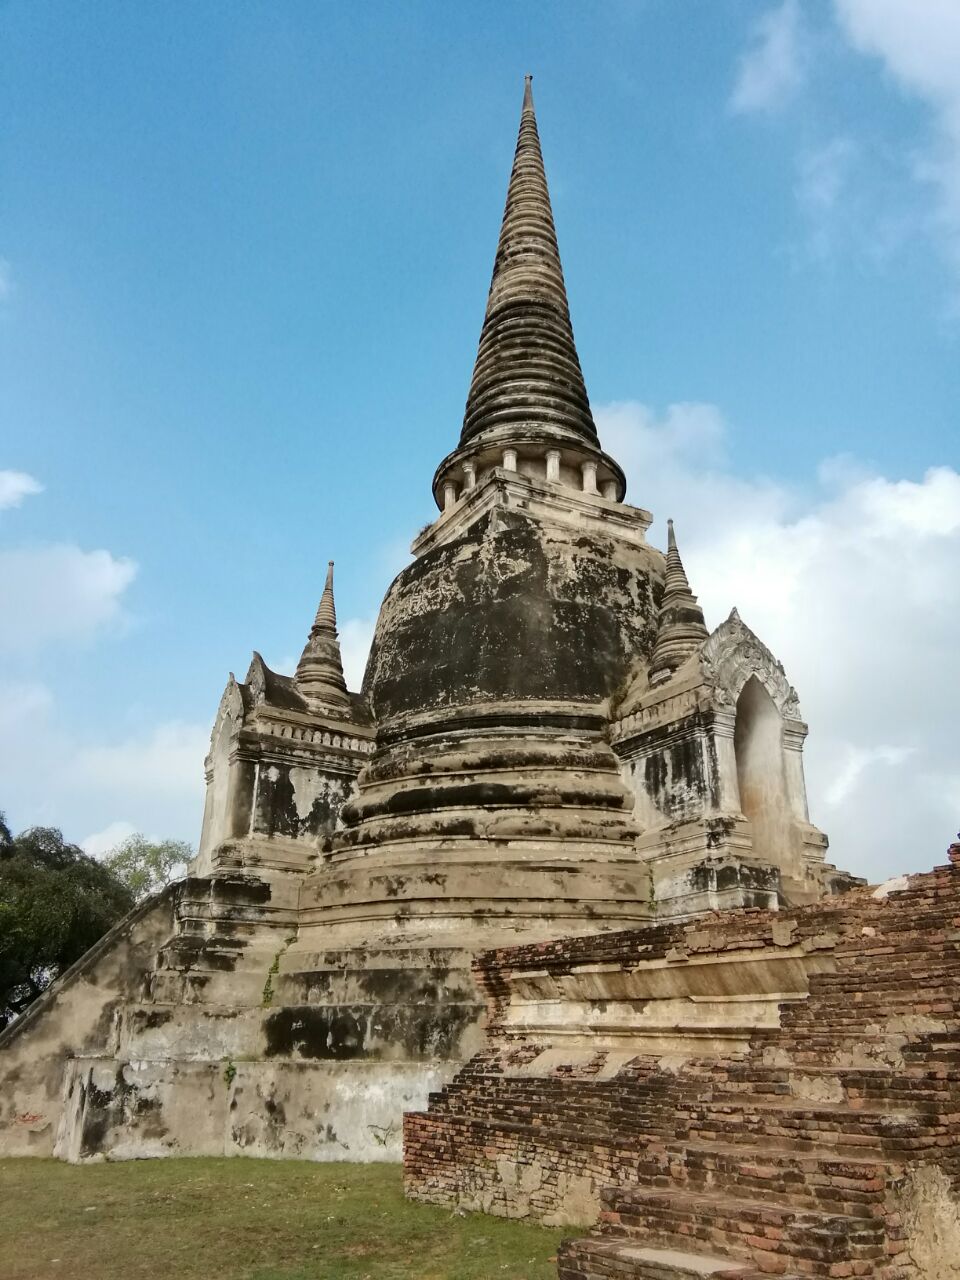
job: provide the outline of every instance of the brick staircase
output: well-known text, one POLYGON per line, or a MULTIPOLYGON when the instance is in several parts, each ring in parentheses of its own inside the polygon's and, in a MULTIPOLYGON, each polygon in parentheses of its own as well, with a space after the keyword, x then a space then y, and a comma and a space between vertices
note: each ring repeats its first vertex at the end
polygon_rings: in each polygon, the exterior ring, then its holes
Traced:
MULTIPOLYGON (((884 900, 858 889, 840 901, 790 911, 799 945, 831 949, 833 964, 810 975, 809 996, 781 1005, 780 1027, 759 1029, 742 1058, 685 1061, 666 1070, 652 1058, 635 1057, 607 1073, 605 1052, 537 1073, 538 1056, 549 1046, 525 1042, 507 1016, 506 974, 544 962, 543 955, 502 952, 487 958, 487 989, 495 994, 489 1046, 423 1112, 406 1117, 405 1170, 408 1192, 421 1199, 562 1221, 562 1193, 572 1182, 592 1188, 596 1229, 590 1237, 565 1242, 557 1262, 560 1280, 675 1280, 714 1275, 740 1279, 861 1276, 897 1280, 918 1276, 910 1258, 899 1193, 905 1175, 917 1165, 934 1163, 960 1188, 960 865, 911 878, 908 888, 884 900)), ((769 917, 752 911, 727 928, 734 947, 768 945, 769 917)), ((575 956, 556 948, 547 961, 563 973, 596 960, 584 943, 575 956)), ((630 934, 619 935, 623 965, 652 944, 647 930, 631 949, 630 934)), ((612 944, 608 934, 601 962, 609 968, 612 944)))

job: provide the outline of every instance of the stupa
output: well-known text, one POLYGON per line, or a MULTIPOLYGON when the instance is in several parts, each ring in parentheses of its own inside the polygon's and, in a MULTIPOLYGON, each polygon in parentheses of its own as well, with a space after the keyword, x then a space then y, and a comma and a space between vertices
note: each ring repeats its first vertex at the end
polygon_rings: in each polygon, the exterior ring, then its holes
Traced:
POLYGON ((358 1160, 400 1158, 401 1113, 419 1108, 483 1042, 483 1006, 470 966, 482 949, 629 928, 725 907, 802 905, 851 883, 824 860, 826 838, 808 820, 801 755, 806 728, 782 666, 735 612, 711 633, 687 579, 671 524, 666 555, 646 540, 652 514, 626 502, 624 471, 601 447, 576 350, 528 77, 493 275, 459 442, 435 470, 431 489, 437 512, 383 600, 361 692, 346 690, 337 636, 332 564, 302 657, 293 676, 277 674, 256 653, 243 683, 229 678, 212 732, 201 843, 189 875, 125 919, 0 1038, 0 1153, 56 1154, 66 1159, 228 1153, 358 1160))

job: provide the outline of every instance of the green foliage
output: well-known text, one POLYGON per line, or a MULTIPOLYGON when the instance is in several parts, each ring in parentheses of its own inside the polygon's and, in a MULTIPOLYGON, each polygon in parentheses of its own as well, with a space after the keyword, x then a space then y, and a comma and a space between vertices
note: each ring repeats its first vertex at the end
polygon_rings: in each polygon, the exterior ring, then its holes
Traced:
POLYGON ((183 872, 186 863, 193 857, 194 851, 191 845, 185 841, 168 840, 152 842, 139 832, 130 836, 104 857, 104 863, 131 892, 137 901, 157 892, 183 872))
POLYGON ((262 1007, 268 1007, 273 1003, 274 993, 273 978, 279 973, 281 958, 290 945, 296 940, 295 935, 286 939, 275 955, 268 971, 262 995, 262 1007))
POLYGON ((273 978, 279 971, 280 960, 282 951, 278 951, 274 958, 268 971, 262 994, 262 1007, 267 1007, 271 1006, 274 995, 273 978))
POLYGON ((35 827, 11 838, 5 823, 0 834, 0 1029, 25 1010, 59 974, 83 955, 133 904, 133 895, 106 866, 84 853, 78 846, 65 842, 59 829, 35 827))
POLYGON ((222 1074, 224 1082, 229 1089, 237 1074, 237 1068, 232 1059, 226 1059, 222 1074))

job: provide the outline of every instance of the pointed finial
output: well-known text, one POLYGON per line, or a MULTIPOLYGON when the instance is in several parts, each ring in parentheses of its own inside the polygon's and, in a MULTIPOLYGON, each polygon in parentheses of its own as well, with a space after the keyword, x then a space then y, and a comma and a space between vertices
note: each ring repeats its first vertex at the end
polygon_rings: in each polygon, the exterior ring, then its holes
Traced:
POLYGON ((334 562, 329 560, 324 587, 311 631, 297 667, 295 678, 298 687, 311 706, 340 708, 349 707, 350 703, 343 674, 341 653, 337 633, 333 584, 334 562))
POLYGON ((324 587, 311 634, 315 633, 319 629, 324 629, 336 631, 336 615, 333 588, 333 581, 334 561, 329 561, 324 587))
POLYGON ((659 629, 649 669, 649 678, 651 685, 662 683, 701 645, 708 635, 702 611, 691 589, 678 550, 673 519, 667 519, 667 548, 664 590, 659 613, 659 629))
POLYGON ((666 564, 665 591, 665 599, 669 593, 690 592, 690 587, 677 545, 673 519, 668 519, 667 524, 668 528, 666 564))
POLYGON ((521 439, 556 439, 596 447, 598 439, 575 345, 532 96, 532 76, 526 75, 517 143, 478 351, 466 407, 460 441, 461 447, 489 434, 502 444, 504 427, 513 425, 521 439))

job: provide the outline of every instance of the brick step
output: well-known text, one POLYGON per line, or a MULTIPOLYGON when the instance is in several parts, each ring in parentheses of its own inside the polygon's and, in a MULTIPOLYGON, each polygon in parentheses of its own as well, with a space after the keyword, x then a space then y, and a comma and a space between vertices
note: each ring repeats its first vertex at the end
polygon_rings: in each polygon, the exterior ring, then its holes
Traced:
POLYGON ((836 972, 828 974, 815 974, 811 976, 809 998, 815 1002, 825 994, 832 995, 841 991, 855 993, 860 1001, 867 1000, 879 993, 909 992, 911 988, 920 1001, 925 1001, 927 990, 938 986, 949 990, 960 971, 960 953, 954 953, 946 963, 927 966, 920 970, 911 969, 907 958, 902 966, 888 964, 890 957, 885 957, 882 971, 878 972, 876 957, 847 957, 836 972))
POLYGON ((885 969, 882 980, 870 979, 846 971, 841 975, 815 975, 811 981, 810 992, 806 999, 791 1003, 797 1008, 825 1006, 831 1008, 843 997, 849 997, 858 1007, 879 1002, 914 1002, 927 1005, 935 998, 951 1001, 956 998, 956 984, 960 971, 960 962, 953 965, 919 974, 885 969))
POLYGON ((930 1075, 939 1071, 947 1076, 956 1075, 960 1062, 955 1051, 929 1054, 920 1046, 901 1045, 900 1038, 885 1038, 881 1044, 852 1034, 844 1038, 839 1033, 821 1039, 806 1035, 795 1040, 785 1038, 780 1047, 793 1063, 795 1069, 804 1072, 827 1060, 838 1073, 850 1068, 842 1059, 846 1053, 854 1061, 862 1058, 864 1049, 868 1049, 876 1056, 878 1051, 888 1059, 888 1068, 894 1073, 902 1064, 908 1066, 920 1065, 931 1070, 924 1073, 930 1075))
POLYGON ((869 991, 893 981, 908 981, 960 972, 960 944, 952 943, 940 951, 935 959, 917 955, 915 939, 910 947, 886 956, 883 968, 878 970, 875 956, 856 950, 838 950, 834 953, 842 958, 841 966, 832 971, 811 974, 811 986, 814 991, 849 984, 852 975, 859 977, 866 973, 869 982, 860 985, 869 991), (901 963, 896 962, 899 954, 901 963))
MULTIPOLYGON (((851 1037, 881 1044, 895 1039, 898 1045, 907 1041, 920 1040, 930 1033, 921 1029, 911 1031, 896 1021, 897 1016, 907 1020, 914 1015, 915 1009, 908 1005, 896 1006, 889 1002, 856 1012, 850 1011, 843 1015, 838 1012, 828 1017, 811 1014, 793 1018, 783 1017, 782 1037, 777 1040, 778 1048, 785 1042, 787 1046, 797 1037, 811 1034, 819 1041, 825 1043, 837 1038, 851 1037), (864 1036, 865 1023, 872 1020, 877 1028, 864 1036)), ((945 1011, 935 1006, 933 1010, 920 1016, 940 1021, 955 1022, 960 1016, 960 1009, 945 1011)))
MULTIPOLYGON (((865 1020, 872 1018, 878 1021, 879 1028, 874 1037, 881 1039, 896 1035, 902 1038, 904 1033, 900 1029, 884 1030, 892 1018, 899 1016, 909 1017, 917 1013, 915 1001, 879 1000, 874 1004, 852 1008, 828 1010, 806 1009, 801 1013, 790 1009, 782 1014, 782 1030, 787 1036, 800 1030, 816 1029, 822 1038, 832 1032, 846 1034, 850 1029, 857 1028, 863 1033, 865 1020)), ((942 1020, 956 1021, 960 1007, 944 1007, 943 1002, 935 999, 928 1008, 919 1012, 919 1016, 942 1020)), ((915 1035, 919 1038, 925 1032, 917 1031, 915 1035)))
MULTIPOLYGON (((797 1074, 796 1064, 791 1061, 788 1065, 767 1066, 760 1064, 742 1064, 736 1063, 717 1068, 702 1077, 716 1086, 729 1082, 742 1082, 753 1087, 766 1082, 771 1084, 784 1083, 797 1074)), ((801 1072, 806 1076, 819 1075, 828 1078, 840 1077, 851 1082, 859 1080, 866 1082, 890 1083, 890 1067, 885 1064, 838 1067, 834 1065, 824 1065, 821 1061, 801 1072)), ((920 1074, 912 1076, 911 1080, 927 1078, 940 1080, 944 1078, 938 1067, 932 1067, 920 1074)), ((950 1042, 930 1047, 942 1047, 946 1049, 960 1048, 960 1041, 954 1037, 950 1042)), ((960 1083, 960 1069, 949 1073, 946 1078, 960 1083)), ((875 1040, 886 1043, 890 1037, 860 1037, 870 1043, 875 1040)), ((928 1044, 934 1040, 934 1034, 927 1034, 923 1038, 928 1044)))
POLYGON ((696 1156, 709 1155, 732 1160, 739 1164, 786 1165, 806 1172, 824 1166, 836 1167, 843 1166, 854 1170, 856 1175, 873 1176, 873 1170, 878 1175, 891 1166, 883 1155, 864 1155, 862 1147, 855 1146, 845 1150, 833 1148, 827 1153, 812 1151, 798 1151, 791 1145, 765 1141, 761 1144, 752 1145, 748 1142, 735 1142, 684 1140, 665 1144, 663 1150, 669 1155, 690 1153, 696 1156))
MULTIPOLYGON (((579 1126, 566 1124, 548 1125, 539 1122, 533 1124, 501 1117, 482 1117, 461 1113, 439 1117, 432 1111, 421 1113, 406 1113, 421 1115, 444 1126, 450 1126, 456 1131, 466 1130, 476 1130, 479 1145, 489 1145, 491 1140, 501 1135, 534 1143, 540 1148, 548 1148, 553 1144, 577 1148, 585 1143, 621 1149, 627 1140, 622 1133, 614 1134, 609 1129, 588 1134, 579 1126)), ((647 1133, 639 1131, 629 1136, 629 1143, 643 1142, 647 1133)), ((447 1135, 440 1129, 440 1142, 447 1141, 447 1135)))
POLYGON ((468 1088, 447 1090, 430 1096, 430 1106, 446 1114, 455 1114, 463 1110, 473 1113, 505 1113, 513 1109, 534 1109, 540 1113, 552 1103, 567 1110, 572 1109, 584 1114, 596 1114, 604 1124, 622 1119, 629 1123, 632 1118, 654 1119, 659 1115, 670 1116, 679 1103, 680 1095, 666 1099, 645 1099, 584 1082, 568 1083, 554 1089, 540 1082, 525 1090, 513 1089, 510 1081, 504 1081, 500 1087, 481 1090, 468 1088))
MULTIPOLYGON (((741 1091, 722 1093, 718 1090, 710 1098, 694 1101, 684 1111, 689 1114, 707 1113, 714 1110, 721 1114, 732 1110, 741 1111, 748 1110, 759 1114, 778 1113, 789 1115, 820 1117, 848 1116, 852 1120, 886 1117, 888 1110, 879 1099, 870 1099, 871 1105, 852 1108, 846 1100, 834 1101, 815 1101, 780 1095, 759 1098, 741 1091)), ((899 1113, 906 1110, 912 1113, 914 1109, 898 1106, 892 1109, 899 1113)), ((916 1110, 916 1116, 922 1116, 922 1111, 916 1110)))
POLYGON ((879 1076, 876 1081, 865 1081, 858 1071, 849 1081, 841 1068, 821 1072, 805 1068, 793 1070, 790 1081, 767 1084, 764 1088, 758 1083, 717 1084, 712 1091, 709 1103, 717 1107, 750 1105, 759 1108, 788 1108, 799 1102, 824 1110, 830 1107, 862 1114, 866 1113, 909 1112, 919 1117, 926 1116, 940 1109, 954 1110, 960 1100, 960 1082, 945 1076, 928 1078, 904 1076, 898 1081, 879 1076), (815 1080, 839 1084, 844 1098, 816 1103, 802 1098, 802 1090, 815 1080))
POLYGON ((919 1157, 933 1145, 932 1137, 938 1145, 943 1140, 949 1140, 955 1129, 944 1127, 934 1134, 908 1135, 849 1135, 827 1134, 822 1131, 810 1132, 800 1136, 792 1136, 790 1132, 740 1132, 736 1127, 705 1129, 692 1128, 685 1134, 677 1136, 682 1140, 707 1145, 718 1143, 741 1143, 747 1147, 758 1142, 775 1142, 799 1155, 822 1153, 824 1158, 845 1159, 856 1149, 864 1159, 885 1159, 901 1162, 913 1157, 919 1157))
POLYGON ((569 1081, 556 1081, 540 1078, 518 1087, 513 1080, 501 1078, 498 1083, 480 1086, 464 1083, 449 1085, 431 1096, 431 1102, 452 1109, 464 1103, 472 1107, 489 1103, 501 1106, 538 1104, 541 1108, 545 1101, 552 1099, 565 1106, 578 1102, 585 1106, 602 1107, 608 1111, 622 1110, 626 1114, 641 1110, 652 1114, 675 1106, 683 1095, 679 1091, 668 1096, 649 1096, 613 1082, 599 1083, 585 1080, 569 1081))
POLYGON ((715 1192, 631 1189, 604 1194, 610 1206, 601 1213, 600 1235, 610 1231, 617 1237, 626 1236, 650 1246, 691 1250, 691 1245, 751 1262, 762 1271, 781 1273, 793 1268, 805 1275, 826 1276, 836 1273, 835 1264, 886 1260, 884 1219, 797 1208, 772 1196, 754 1200, 715 1192))
POLYGON ((922 1117, 941 1110, 953 1111, 960 1102, 960 1080, 955 1072, 942 1068, 937 1072, 912 1075, 903 1072, 895 1077, 889 1067, 886 1080, 881 1072, 876 1078, 865 1078, 860 1069, 848 1072, 842 1068, 820 1069, 813 1065, 796 1064, 784 1080, 718 1080, 711 1086, 689 1091, 687 1097, 671 1100, 671 1105, 684 1109, 685 1105, 695 1107, 738 1107, 746 1104, 786 1108, 799 1103, 811 1108, 832 1106, 857 1112, 910 1112, 922 1117), (821 1104, 816 1101, 816 1093, 824 1095, 821 1104))
POLYGON ((832 1149, 842 1146, 880 1151, 883 1142, 892 1139, 904 1141, 947 1128, 940 1124, 921 1126, 916 1124, 914 1118, 900 1118, 891 1113, 881 1121, 875 1117, 869 1121, 826 1115, 792 1114, 771 1109, 767 1115, 748 1112, 720 1115, 716 1113, 678 1117, 673 1136, 685 1140, 777 1143, 783 1145, 796 1145, 796 1149, 804 1150, 819 1146, 828 1146, 832 1149))
POLYGON ((686 1191, 714 1191, 727 1189, 764 1199, 782 1197, 793 1207, 871 1219, 883 1204, 888 1178, 900 1172, 878 1154, 873 1159, 844 1153, 801 1152, 781 1147, 699 1142, 668 1144, 665 1149, 654 1144, 638 1157, 636 1169, 641 1185, 654 1189, 686 1191))
MULTIPOLYGON (((563 1242, 558 1255, 558 1280, 605 1280, 610 1277, 620 1280, 702 1280, 717 1277, 727 1280, 768 1280, 764 1275, 750 1268, 745 1270, 742 1261, 704 1253, 639 1246, 628 1240, 588 1238, 563 1242)), ((780 1280, 801 1280, 801 1277, 781 1275, 780 1280)))
POLYGON ((854 1149, 867 1154, 865 1158, 881 1156, 884 1143, 880 1135, 855 1135, 819 1130, 798 1131, 767 1129, 742 1129, 735 1125, 725 1127, 715 1125, 711 1127, 690 1126, 686 1132, 676 1134, 679 1140, 706 1145, 718 1143, 742 1144, 746 1147, 756 1146, 757 1142, 772 1143, 798 1154, 821 1152, 848 1156, 854 1149))
POLYGON ((861 999, 868 999, 879 992, 909 992, 912 981, 914 993, 924 998, 928 986, 941 985, 948 987, 960 969, 960 953, 953 951, 942 963, 911 969, 909 953, 903 952, 900 956, 886 955, 882 957, 882 968, 875 954, 848 954, 834 973, 812 975, 810 983, 810 999, 817 999, 823 993, 845 988, 857 991, 861 999))
POLYGON ((716 1145, 725 1142, 748 1148, 762 1143, 763 1148, 802 1154, 829 1149, 832 1158, 879 1153, 891 1139, 907 1146, 933 1131, 949 1132, 949 1116, 929 1108, 872 1106, 850 1108, 845 1102, 813 1104, 780 1097, 764 1100, 736 1093, 681 1108, 648 1113, 641 1109, 613 1108, 601 1101, 593 1107, 560 1098, 554 1115, 563 1119, 558 1123, 544 1119, 543 1099, 534 1099, 521 1107, 516 1100, 459 1098, 459 1105, 436 1106, 431 1099, 431 1115, 479 1127, 487 1125, 511 1134, 528 1135, 542 1145, 567 1140, 573 1132, 581 1143, 591 1142, 604 1147, 630 1142, 690 1141, 716 1145))

